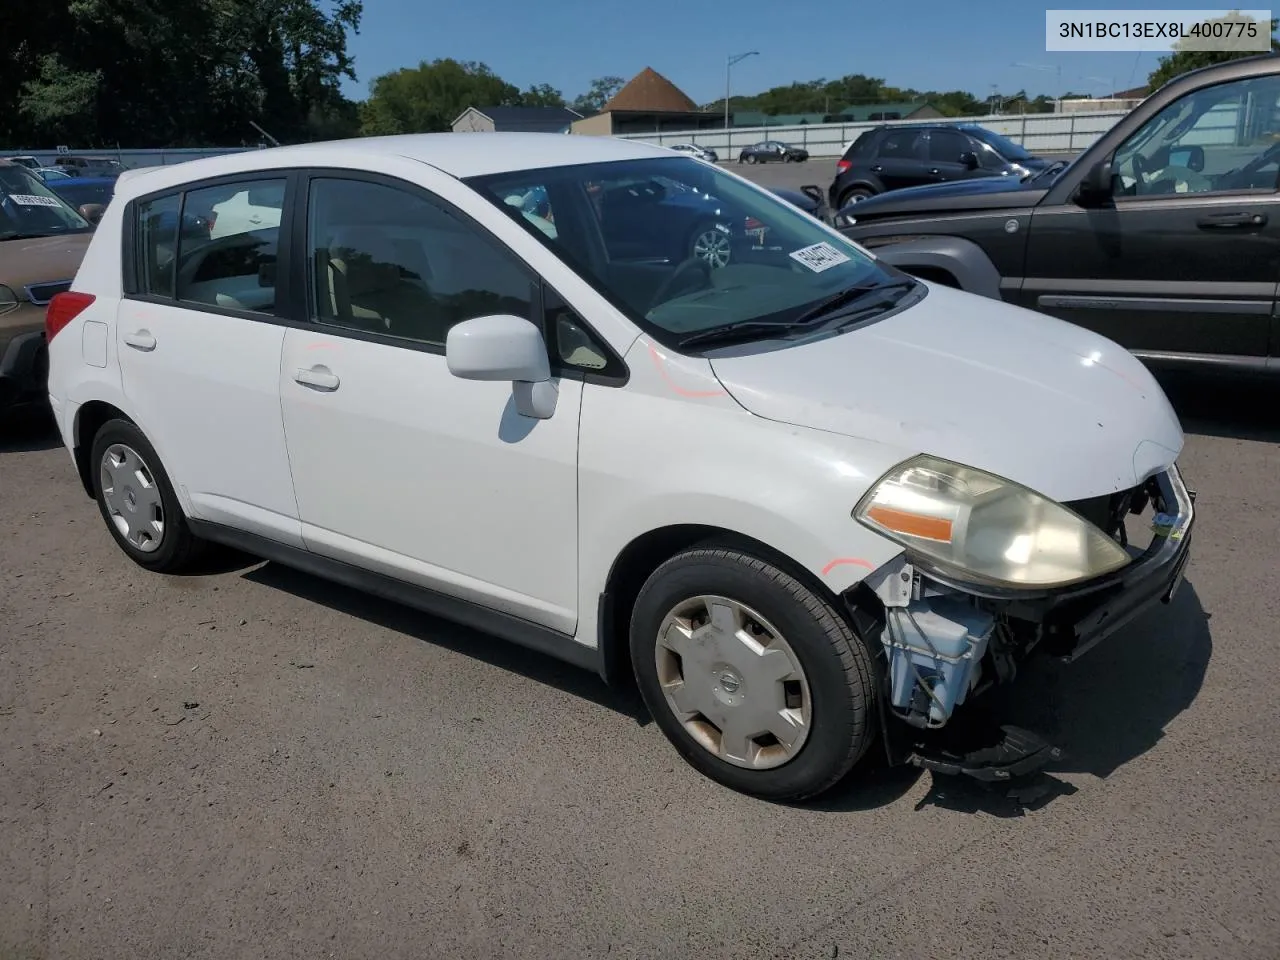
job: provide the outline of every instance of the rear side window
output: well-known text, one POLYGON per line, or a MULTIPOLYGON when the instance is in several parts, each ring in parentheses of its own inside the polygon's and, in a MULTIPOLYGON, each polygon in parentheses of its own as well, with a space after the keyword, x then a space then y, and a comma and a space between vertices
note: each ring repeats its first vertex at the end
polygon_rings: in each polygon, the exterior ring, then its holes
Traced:
POLYGON ((253 312, 274 311, 278 238, 284 203, 286 180, 282 179, 242 182, 187 192, 183 208, 184 229, 180 237, 176 289, 177 300, 253 312))
POLYGON ((138 252, 138 291, 147 295, 173 297, 174 266, 177 249, 177 230, 181 195, 171 195, 150 200, 139 204, 137 210, 138 252))
POLYGON ((916 130, 907 131, 891 131, 886 134, 880 145, 879 156, 883 158, 904 159, 920 159, 917 149, 917 145, 921 137, 921 133, 916 130))

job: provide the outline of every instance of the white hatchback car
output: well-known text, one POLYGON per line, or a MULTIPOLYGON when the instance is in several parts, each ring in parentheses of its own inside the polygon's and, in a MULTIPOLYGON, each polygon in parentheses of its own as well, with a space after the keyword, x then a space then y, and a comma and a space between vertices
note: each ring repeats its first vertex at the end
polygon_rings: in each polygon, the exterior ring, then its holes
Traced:
POLYGON ((955 713, 1035 650, 1070 659, 1176 589, 1188 554, 1194 502, 1174 465, 1184 441, 1176 415, 1144 366, 1117 344, 1064 322, 908 277, 793 206, 730 172, 658 147, 612 139, 528 134, 443 134, 312 144, 202 159, 123 176, 71 288, 48 308, 49 398, 73 463, 123 553, 150 571, 177 571, 215 541, 451 618, 593 669, 611 683, 634 680, 659 725, 694 768, 730 787, 771 799, 811 797, 837 782, 878 741, 893 761, 996 779, 1046 762, 1053 746, 1018 732, 995 750, 967 752, 937 739, 955 713), (188 214, 241 194, 275 214, 214 237, 188 214), (736 254, 719 268, 693 253, 689 239, 710 228, 724 235, 736 254), (507 200, 535 194, 548 231, 507 200))

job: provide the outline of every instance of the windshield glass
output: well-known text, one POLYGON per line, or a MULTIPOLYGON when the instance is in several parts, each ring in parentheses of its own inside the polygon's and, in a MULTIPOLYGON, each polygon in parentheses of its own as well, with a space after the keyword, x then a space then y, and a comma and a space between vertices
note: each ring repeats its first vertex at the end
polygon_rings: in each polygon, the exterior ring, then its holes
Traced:
POLYGON ((993 147, 1006 159, 1015 161, 1029 159, 1032 155, 1022 147, 1005 137, 999 134, 984 128, 978 131, 980 138, 993 147))
POLYGON ((11 239, 20 236, 34 237, 84 232, 92 229, 91 225, 54 193, 36 174, 24 166, 0 166, 0 240, 11 239))
POLYGON ((696 159, 679 156, 557 167, 469 178, 467 183, 514 218, 660 342, 674 346, 694 333, 739 325, 787 324, 812 317, 816 309, 852 287, 871 291, 891 286, 899 299, 917 284, 903 281, 904 275, 870 258, 842 236, 833 236, 815 219, 785 201, 696 159))

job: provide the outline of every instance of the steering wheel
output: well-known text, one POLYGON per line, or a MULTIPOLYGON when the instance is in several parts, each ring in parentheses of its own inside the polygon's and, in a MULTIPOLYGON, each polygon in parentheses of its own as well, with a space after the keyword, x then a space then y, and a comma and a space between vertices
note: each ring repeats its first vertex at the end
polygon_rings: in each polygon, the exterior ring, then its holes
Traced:
POLYGON ((677 289, 682 294, 704 289, 710 286, 711 268, 709 264, 700 258, 694 257, 684 260, 657 289, 651 301, 651 306, 656 306, 675 297, 677 289))

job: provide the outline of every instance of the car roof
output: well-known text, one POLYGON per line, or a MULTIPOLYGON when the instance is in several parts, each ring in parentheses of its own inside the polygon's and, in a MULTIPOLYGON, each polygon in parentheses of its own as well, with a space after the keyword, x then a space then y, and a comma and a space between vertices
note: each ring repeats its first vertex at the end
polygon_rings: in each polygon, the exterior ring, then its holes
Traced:
POLYGON ((99 185, 114 184, 118 182, 118 178, 114 176, 109 177, 69 177, 55 181, 59 187, 86 185, 99 185))
POLYGON ((203 179, 269 169, 311 165, 331 166, 349 162, 355 168, 375 167, 379 157, 397 156, 429 164, 457 178, 586 163, 662 157, 670 158, 670 151, 656 145, 610 137, 545 133, 453 132, 358 138, 244 151, 121 173, 116 190, 134 195, 203 179))

